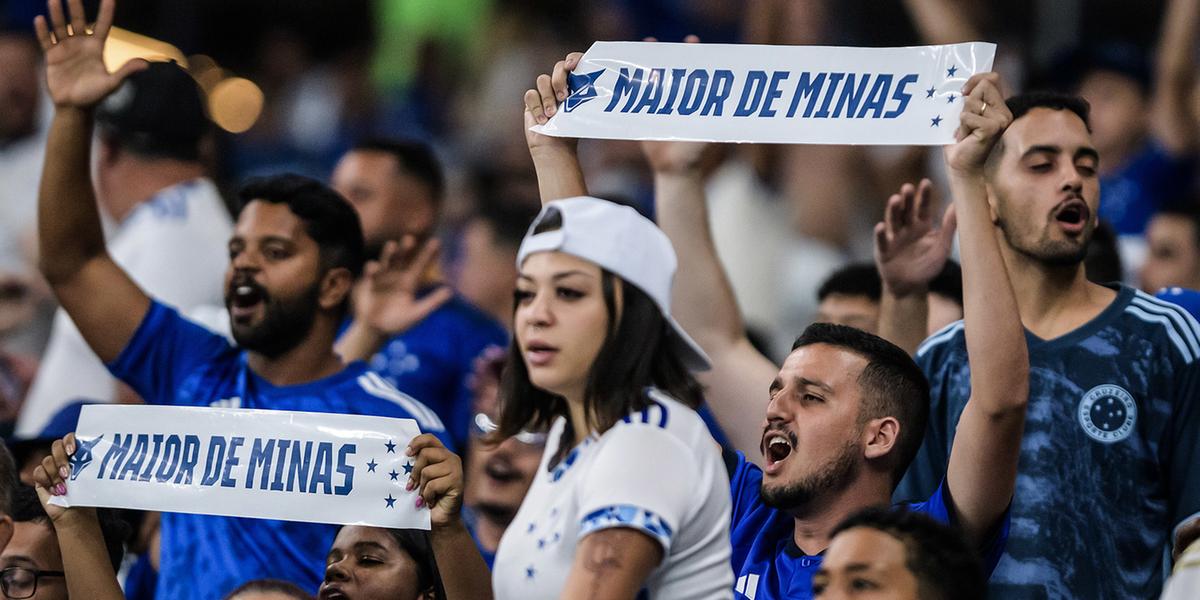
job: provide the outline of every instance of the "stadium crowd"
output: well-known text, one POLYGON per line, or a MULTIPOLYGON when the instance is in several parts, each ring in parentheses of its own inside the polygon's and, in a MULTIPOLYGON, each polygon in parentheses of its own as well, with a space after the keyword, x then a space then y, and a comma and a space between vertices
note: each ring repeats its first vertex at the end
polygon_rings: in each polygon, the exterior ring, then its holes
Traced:
POLYGON ((0 592, 6 598, 252 599, 723 598, 766 600, 821 598, 1200 598, 1200 261, 1198 0, 1163 0, 1135 13, 1104 2, 1020 2, 1036 19, 1014 19, 1010 5, 979 0, 656 2, 370 1, 307 3, 53 0, 6 5, 0 37, 0 466, 0 592), (606 39, 795 44, 896 45, 998 40, 996 71, 973 75, 961 90, 961 125, 946 148, 584 141, 534 132, 560 109, 587 42, 606 39), (423 433, 408 444, 417 509, 430 513, 429 531, 73 506, 50 502, 71 488, 79 411, 95 403, 267 409, 413 418, 423 433), (196 74, 173 61, 104 63, 113 22, 196 51, 261 83, 267 102, 247 133, 219 132, 196 74))

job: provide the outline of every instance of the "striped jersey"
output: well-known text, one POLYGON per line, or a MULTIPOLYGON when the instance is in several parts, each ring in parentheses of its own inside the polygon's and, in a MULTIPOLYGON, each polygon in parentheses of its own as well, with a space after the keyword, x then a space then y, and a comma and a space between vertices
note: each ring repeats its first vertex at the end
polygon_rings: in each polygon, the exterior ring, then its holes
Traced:
MULTIPOLYGON (((187 406, 212 406, 373 415, 415 419, 423 431, 436 434, 449 444, 443 424, 428 407, 400 392, 359 361, 331 376, 299 385, 278 387, 257 376, 246 364, 246 353, 230 345, 225 338, 181 317, 176 310, 155 301, 131 340, 109 367, 113 375, 131 385, 148 403, 187 406)), ((175 600, 222 598, 235 587, 251 579, 274 578, 292 581, 309 590, 316 590, 324 576, 325 558, 338 528, 332 525, 173 513, 162 514, 161 553, 157 597, 175 600)))
MULTIPOLYGON (((1200 510, 1200 325, 1184 309, 1122 285, 1115 300, 1092 321, 1056 339, 1043 340, 1026 331, 1030 362, 1029 404, 1012 509, 1012 524, 1006 551, 990 580, 991 592, 996 598, 1157 598, 1163 583, 1165 555, 1173 526, 1200 510)), ((897 499, 928 497, 944 476, 956 425, 970 394, 969 366, 961 321, 933 335, 918 349, 917 359, 931 383, 931 415, 925 443, 897 492, 897 499)))

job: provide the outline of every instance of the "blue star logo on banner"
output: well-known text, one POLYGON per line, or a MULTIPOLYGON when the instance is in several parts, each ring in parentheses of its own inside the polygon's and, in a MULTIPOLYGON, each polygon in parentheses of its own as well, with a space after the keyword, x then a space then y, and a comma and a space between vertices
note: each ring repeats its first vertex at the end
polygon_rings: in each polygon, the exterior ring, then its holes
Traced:
POLYGON ((947 77, 954 77, 957 71, 957 67, 953 64, 947 71, 947 77))
POLYGON ((390 439, 385 445, 388 453, 395 453, 395 448, 396 444, 394 444, 390 439))
POLYGON ((947 100, 947 103, 953 103, 957 97, 953 94, 950 94, 947 100))
POLYGON ((604 68, 591 73, 583 74, 568 73, 568 87, 571 94, 566 98, 563 107, 564 112, 570 112, 579 106, 599 96, 595 84, 599 77, 605 72, 604 68))
POLYGON ((386 499, 385 497, 386 508, 393 508, 396 500, 390 493, 386 499))
POLYGON ((393 469, 389 474, 391 481, 398 481, 398 477, 399 473, 393 469))
POLYGON ((942 117, 939 115, 931 119, 931 127, 939 127, 942 120, 942 117))

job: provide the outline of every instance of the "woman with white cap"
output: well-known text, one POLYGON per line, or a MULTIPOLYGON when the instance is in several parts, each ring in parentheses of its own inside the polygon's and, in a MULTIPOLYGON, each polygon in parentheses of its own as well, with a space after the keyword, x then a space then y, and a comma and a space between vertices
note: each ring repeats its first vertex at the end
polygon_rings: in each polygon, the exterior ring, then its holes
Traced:
MULTIPOLYGON (((635 598, 730 598, 732 583, 728 530, 730 507, 727 476, 718 447, 694 409, 702 401, 699 387, 689 370, 708 368, 708 358, 669 315, 670 291, 677 259, 664 233, 631 208, 588 196, 548 202, 527 233, 518 254, 519 275, 515 297, 514 338, 509 363, 501 384, 501 412, 494 436, 499 440, 526 431, 549 431, 545 454, 529 492, 500 543, 493 568, 492 587, 496 598, 635 598)), ((421 436, 410 445, 418 459, 414 474, 433 510, 435 552, 439 546, 437 529, 457 520, 456 461, 429 436, 421 436)), ((453 566, 442 571, 450 592, 453 566)))

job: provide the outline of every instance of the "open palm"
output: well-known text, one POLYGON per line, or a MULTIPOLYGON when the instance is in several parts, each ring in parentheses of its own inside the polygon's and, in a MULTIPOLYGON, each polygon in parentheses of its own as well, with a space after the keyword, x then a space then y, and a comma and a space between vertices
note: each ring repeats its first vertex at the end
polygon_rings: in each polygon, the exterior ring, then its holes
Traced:
POLYGON ((895 293, 902 295, 925 287, 941 272, 949 255, 955 230, 956 221, 953 206, 947 209, 940 228, 934 228, 932 214, 931 185, 928 179, 921 181, 919 187, 905 184, 899 193, 889 198, 884 221, 875 226, 875 260, 883 282, 895 293))
POLYGON ((35 21, 37 36, 45 54, 48 91, 55 106, 87 108, 94 105, 114 90, 127 75, 146 67, 145 61, 139 59, 127 63, 114 73, 108 73, 103 61, 103 47, 112 24, 115 0, 102 0, 97 21, 91 31, 88 30, 81 0, 69 0, 69 24, 59 1, 49 2, 49 27, 45 18, 38 16, 35 21))

